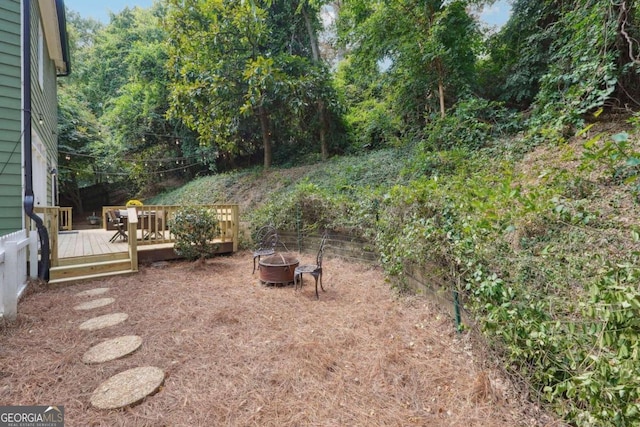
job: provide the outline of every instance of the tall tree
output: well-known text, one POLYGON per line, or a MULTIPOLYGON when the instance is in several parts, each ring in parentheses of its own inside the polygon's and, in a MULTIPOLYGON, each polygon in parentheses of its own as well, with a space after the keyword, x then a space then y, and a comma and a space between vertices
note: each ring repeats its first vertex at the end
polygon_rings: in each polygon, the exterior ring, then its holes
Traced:
POLYGON ((80 188, 93 183, 95 162, 90 150, 91 144, 100 138, 100 127, 97 120, 88 107, 78 96, 74 86, 68 85, 58 88, 58 144, 59 150, 58 173, 59 192, 72 203, 79 213, 84 211, 82 200, 80 196, 80 188))
POLYGON ((126 66, 124 82, 115 95, 107 100, 105 112, 101 118, 102 123, 109 129, 117 150, 111 154, 113 164, 118 164, 117 170, 127 174, 141 190, 156 191, 163 178, 170 176, 179 177, 189 170, 195 159, 193 155, 197 155, 197 144, 192 133, 184 128, 178 120, 170 120, 166 116, 169 107, 168 70, 166 66, 168 59, 166 39, 167 35, 161 24, 165 11, 161 5, 156 3, 151 9, 134 9, 128 13, 134 17, 127 31, 134 35, 120 34, 120 37, 135 40, 121 56, 122 63, 126 66), (190 158, 185 158, 184 152, 190 152, 190 158))
POLYGON ((166 27, 170 35, 171 103, 170 113, 198 133, 201 143, 215 146, 223 154, 235 155, 252 152, 259 145, 264 152, 263 163, 266 170, 272 164, 273 144, 278 140, 283 144, 292 138, 303 125, 299 119, 307 109, 307 105, 319 96, 322 73, 313 70, 308 32, 301 16, 295 13, 300 3, 294 0, 284 0, 243 2, 179 0, 171 0, 166 27), (253 138, 257 128, 259 140, 253 138))
POLYGON ((410 127, 421 128, 431 111, 436 111, 443 117, 448 107, 469 89, 474 76, 475 50, 479 35, 476 23, 467 13, 466 6, 470 3, 458 0, 450 2, 439 0, 400 0, 392 2, 380 1, 346 0, 340 10, 340 20, 339 27, 343 43, 351 47, 352 53, 356 58, 355 64, 367 62, 382 65, 387 68, 381 75, 388 83, 387 93, 393 96, 398 113, 410 127))
POLYGON ((556 24, 561 14, 561 3, 544 0, 515 0, 513 4, 510 18, 500 31, 489 38, 487 42, 488 56, 483 62, 478 91, 482 95, 490 99, 506 102, 510 106, 522 109, 528 108, 538 93, 541 78, 548 71, 551 45, 557 36, 558 28, 556 24))
MULTIPOLYGON (((319 10, 325 2, 315 1, 310 0, 301 3, 299 8, 304 18, 305 27, 307 31, 312 55, 312 59, 317 68, 323 68, 318 39, 318 20, 319 10)), ((321 150, 321 156, 323 160, 327 160, 328 156, 328 146, 327 142, 328 126, 328 120, 325 101, 322 97, 316 102, 319 120, 319 135, 321 150)))
POLYGON ((91 145, 102 138, 99 122, 91 110, 83 89, 86 83, 86 71, 91 65, 91 57, 89 53, 95 43, 96 36, 103 28, 102 24, 92 19, 85 19, 73 11, 67 11, 67 26, 69 37, 69 45, 74 71, 66 79, 58 79, 58 175, 59 193, 73 204, 74 208, 79 212, 83 212, 84 208, 80 194, 80 188, 94 183, 96 162, 90 150, 91 145))

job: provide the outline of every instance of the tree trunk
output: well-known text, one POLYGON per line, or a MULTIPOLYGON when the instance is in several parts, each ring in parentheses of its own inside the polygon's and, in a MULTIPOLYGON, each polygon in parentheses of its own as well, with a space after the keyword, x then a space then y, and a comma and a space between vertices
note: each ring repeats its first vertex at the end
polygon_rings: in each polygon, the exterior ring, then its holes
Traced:
POLYGON ((438 77, 438 88, 440 108, 441 117, 444 118, 445 116, 445 105, 444 84, 443 67, 440 59, 437 59, 436 65, 438 77))
MULTIPOLYGON (((327 133, 328 123, 325 105, 323 100, 319 100, 317 103, 318 115, 320 124, 319 135, 321 150, 321 156, 323 161, 328 160, 328 152, 327 133)), ((316 64, 320 64, 321 60, 320 58, 318 41, 308 13, 306 7, 302 7, 302 13, 304 18, 307 31, 309 36, 312 53, 313 62, 316 64)))
POLYGON ((326 114, 326 110, 323 101, 319 101, 318 106, 320 125, 320 129, 319 134, 321 149, 321 157, 323 161, 327 161, 328 157, 327 130, 328 124, 326 114))
POLYGON ((272 161, 272 153, 271 132, 270 130, 268 113, 262 105, 258 109, 258 114, 260 123, 263 142, 264 152, 264 170, 268 170, 270 168, 272 161))

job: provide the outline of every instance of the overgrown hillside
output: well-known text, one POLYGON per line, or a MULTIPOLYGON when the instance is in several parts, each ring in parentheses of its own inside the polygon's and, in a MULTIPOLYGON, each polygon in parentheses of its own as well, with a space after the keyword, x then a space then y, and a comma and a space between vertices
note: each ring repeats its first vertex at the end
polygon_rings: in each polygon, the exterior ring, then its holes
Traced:
POLYGON ((242 220, 249 221, 262 208, 269 206, 277 210, 277 198, 285 198, 296 195, 304 198, 305 188, 311 187, 307 196, 313 197, 316 190, 321 190, 329 194, 337 194, 376 189, 382 191, 393 185, 408 182, 408 177, 403 177, 402 173, 407 163, 406 150, 379 150, 365 155, 355 156, 335 157, 326 162, 288 168, 273 169, 266 172, 259 168, 230 173, 207 176, 192 181, 180 188, 151 198, 153 203, 174 204, 236 203, 240 205, 242 220))
POLYGON ((597 125, 566 142, 527 147, 525 139, 501 139, 478 151, 459 149, 437 152, 424 151, 420 148, 376 151, 362 156, 336 158, 325 163, 266 172, 255 171, 206 177, 152 200, 161 203, 194 203, 235 202, 241 204, 243 218, 251 228, 271 221, 282 229, 309 231, 323 227, 355 233, 370 239, 380 253, 380 260, 395 286, 402 288, 404 271, 408 264, 431 270, 462 295, 465 306, 511 373, 527 382, 533 391, 568 421, 580 425, 636 425, 640 420, 637 410, 640 397, 640 356, 638 345, 640 306, 638 255, 640 247, 637 219, 637 176, 640 159, 640 144, 631 124, 622 122, 597 125))

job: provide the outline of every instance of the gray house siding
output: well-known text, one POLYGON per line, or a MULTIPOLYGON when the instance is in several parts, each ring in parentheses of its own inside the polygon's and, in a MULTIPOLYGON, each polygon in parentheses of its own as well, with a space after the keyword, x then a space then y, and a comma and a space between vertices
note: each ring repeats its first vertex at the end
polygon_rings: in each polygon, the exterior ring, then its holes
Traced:
POLYGON ((0 5, 0 235, 23 229, 22 192, 22 177, 21 98, 21 21, 20 0, 1 0, 0 5))

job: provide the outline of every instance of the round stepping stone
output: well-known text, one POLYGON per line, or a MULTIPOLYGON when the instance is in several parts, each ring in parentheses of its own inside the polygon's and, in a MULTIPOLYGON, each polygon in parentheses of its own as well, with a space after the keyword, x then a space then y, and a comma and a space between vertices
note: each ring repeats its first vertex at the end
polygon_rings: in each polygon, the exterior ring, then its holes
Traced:
POLYGON ((111 304, 115 302, 115 298, 101 298, 85 302, 74 307, 75 310, 88 310, 97 308, 105 306, 111 304))
POLYGON ((82 323, 79 328, 83 330, 87 330, 91 331, 113 326, 125 321, 129 316, 125 313, 115 313, 101 316, 90 319, 82 323))
POLYGON ((149 395, 157 391, 164 381, 164 373, 160 368, 154 367, 138 367, 117 374, 99 385, 97 389, 93 392, 90 402, 94 407, 101 409, 116 409, 131 405, 140 401, 149 395))
POLYGON ((133 352, 139 348, 142 343, 142 338, 138 336, 132 335, 130 336, 123 336, 104 341, 89 349, 83 356, 82 361, 87 364, 93 364, 102 363, 120 358, 133 352))
POLYGON ((93 289, 82 291, 75 295, 81 297, 86 296, 95 296, 103 294, 109 291, 111 289, 109 288, 97 288, 93 289))

